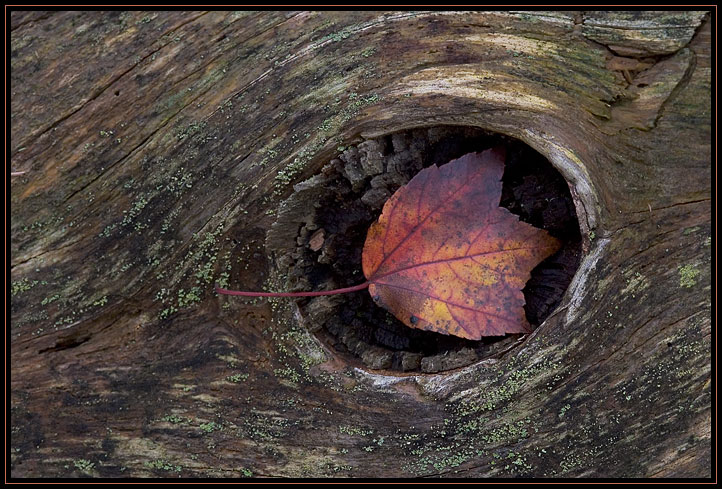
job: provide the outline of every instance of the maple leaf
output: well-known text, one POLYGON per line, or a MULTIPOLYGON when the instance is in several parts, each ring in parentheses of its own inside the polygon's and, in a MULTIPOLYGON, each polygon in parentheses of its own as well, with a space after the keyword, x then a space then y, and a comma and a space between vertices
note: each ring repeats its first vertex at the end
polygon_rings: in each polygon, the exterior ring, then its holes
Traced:
POLYGON ((435 166, 424 169, 387 201, 379 218, 369 229, 362 256, 363 272, 368 281, 355 286, 327 291, 283 293, 233 291, 217 288, 218 293, 243 296, 302 297, 339 294, 368 288, 375 302, 390 311, 407 326, 477 340, 484 336, 494 336, 531 331, 525 316, 522 289, 530 277, 530 272, 538 263, 558 250, 561 243, 545 231, 520 221, 517 216, 499 205, 505 156, 503 146, 478 153, 471 153, 439 167, 435 166))
POLYGON ((523 309, 525 301, 521 291, 530 277, 531 270, 541 261, 558 250, 561 243, 546 232, 521 221, 507 209, 499 207, 505 152, 502 147, 479 153, 471 153, 440 167, 432 166, 418 173, 406 186, 399 189, 386 203, 379 220, 370 227, 363 252, 363 271, 369 282, 369 291, 375 302, 390 311, 407 326, 477 340, 482 337, 531 331, 523 309))

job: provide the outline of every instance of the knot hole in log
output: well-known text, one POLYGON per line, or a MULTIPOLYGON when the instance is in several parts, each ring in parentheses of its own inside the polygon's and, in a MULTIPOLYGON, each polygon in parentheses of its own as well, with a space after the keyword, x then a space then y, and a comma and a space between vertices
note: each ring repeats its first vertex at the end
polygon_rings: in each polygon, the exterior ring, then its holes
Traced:
MULTIPOLYGON (((565 180, 543 156, 519 140, 474 127, 454 126, 433 126, 388 134, 338 148, 339 154, 324 166, 318 174, 296 185, 294 193, 280 205, 277 220, 269 231, 266 242, 268 251, 285 282, 285 291, 320 291, 353 286, 364 281, 361 258, 368 228, 379 216, 386 200, 424 168, 433 165, 440 166, 465 154, 503 145, 507 152, 500 205, 534 226, 546 230, 563 242, 562 249, 536 266, 524 290, 526 316, 532 327, 537 328, 559 304, 579 264, 582 244, 574 203, 565 180)), ((522 334, 483 338, 476 341, 407 327, 390 313, 376 305, 366 289, 348 294, 301 299, 296 301, 302 324, 328 348, 350 365, 385 371, 435 373, 459 368, 481 360, 498 357, 521 343, 522 334)))

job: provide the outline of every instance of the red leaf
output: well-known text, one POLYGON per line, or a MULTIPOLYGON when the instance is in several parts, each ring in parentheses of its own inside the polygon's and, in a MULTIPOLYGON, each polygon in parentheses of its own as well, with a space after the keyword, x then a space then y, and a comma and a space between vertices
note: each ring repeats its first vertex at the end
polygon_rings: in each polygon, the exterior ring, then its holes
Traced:
POLYGON ((518 220, 517 216, 499 206, 505 152, 502 147, 483 152, 469 154, 440 167, 432 166, 420 172, 406 186, 399 189, 385 204, 381 217, 369 229, 363 252, 363 271, 369 282, 369 292, 377 303, 391 312, 407 326, 477 340, 481 337, 531 331, 523 310, 524 298, 521 290, 529 279, 531 270, 542 260, 559 249, 560 243, 546 232, 518 220))
POLYGON ((531 331, 523 310, 524 298, 521 290, 529 279, 531 270, 541 261, 559 249, 561 243, 546 232, 523 222, 505 208, 499 207, 505 152, 501 147, 479 153, 471 153, 440 167, 433 166, 423 170, 388 200, 378 221, 370 227, 363 252, 363 271, 368 280, 364 284, 328 291, 284 293, 232 291, 216 287, 217 293, 253 297, 304 297, 339 294, 368 288, 374 300, 410 327, 477 340, 482 337, 531 331))

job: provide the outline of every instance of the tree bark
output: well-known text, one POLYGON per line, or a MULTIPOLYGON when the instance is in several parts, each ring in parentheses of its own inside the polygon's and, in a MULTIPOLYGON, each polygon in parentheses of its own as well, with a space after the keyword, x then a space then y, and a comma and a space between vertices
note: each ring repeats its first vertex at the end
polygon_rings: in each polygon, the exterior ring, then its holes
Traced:
POLYGON ((710 20, 706 12, 11 12, 11 166, 25 174, 11 177, 11 477, 449 476, 454 477, 709 477, 711 470, 711 415, 710 20), (559 308, 517 347, 500 357, 448 373, 405 376, 350 367, 299 324, 290 302, 218 297, 214 283, 249 291, 281 280, 262 244, 280 202, 338 153, 338 147, 404 129, 448 124, 474 126, 518 138, 546 156, 569 182, 585 240, 585 257, 559 308))

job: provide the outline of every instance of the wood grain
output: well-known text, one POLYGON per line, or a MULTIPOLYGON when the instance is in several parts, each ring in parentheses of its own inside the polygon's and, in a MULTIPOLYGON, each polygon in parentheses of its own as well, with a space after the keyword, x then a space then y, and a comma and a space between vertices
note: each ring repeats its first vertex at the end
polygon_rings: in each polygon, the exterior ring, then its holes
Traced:
POLYGON ((645 39, 630 39, 625 25, 602 21, 606 14, 563 12, 18 12, 11 12, 11 167, 20 174, 11 180, 11 476, 16 477, 239 477, 434 476, 457 477, 702 477, 710 475, 710 329, 711 30, 708 15, 684 12, 645 16, 645 39), (299 325, 288 302, 216 297, 214 284, 250 290, 279 283, 263 244, 280 202, 338 153, 338 147, 402 129, 445 124, 472 125, 519 138, 546 156, 566 178, 574 195, 587 254, 560 308, 524 342, 497 360, 440 375, 392 376, 350 368, 299 325), (625 74, 606 67, 614 56, 638 58, 653 66, 625 74), (680 29, 667 16, 679 16, 680 29))

